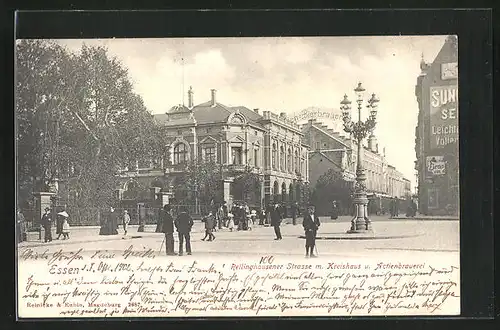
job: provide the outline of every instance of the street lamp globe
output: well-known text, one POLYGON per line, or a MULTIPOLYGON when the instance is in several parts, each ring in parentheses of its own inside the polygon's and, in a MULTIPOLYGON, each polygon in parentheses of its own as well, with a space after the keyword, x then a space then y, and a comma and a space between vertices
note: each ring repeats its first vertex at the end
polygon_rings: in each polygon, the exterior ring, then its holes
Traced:
POLYGON ((359 82, 357 87, 354 90, 356 94, 357 98, 357 102, 359 102, 359 103, 363 101, 363 98, 365 90, 363 87, 361 82, 359 82))
POLYGON ((349 100, 347 95, 344 95, 344 97, 342 101, 339 103, 341 103, 341 107, 340 107, 344 121, 350 118, 350 114, 351 106, 350 107, 351 101, 349 100))
POLYGON ((367 107, 371 108, 370 113, 372 118, 375 119, 377 114, 377 109, 379 100, 377 96, 373 93, 369 101, 367 102, 369 103, 367 107))

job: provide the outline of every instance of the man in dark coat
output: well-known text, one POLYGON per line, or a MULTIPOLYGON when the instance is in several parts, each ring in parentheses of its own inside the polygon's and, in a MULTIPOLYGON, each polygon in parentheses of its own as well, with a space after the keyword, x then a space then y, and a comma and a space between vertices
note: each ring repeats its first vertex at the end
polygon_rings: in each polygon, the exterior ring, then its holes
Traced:
POLYGON ((275 240, 281 240, 282 238, 280 229, 281 219, 282 221, 281 215, 280 208, 279 204, 276 204, 271 212, 271 225, 272 227, 273 225, 276 236, 275 240))
POLYGON ((171 209, 170 205, 165 205, 160 215, 162 224, 162 229, 165 235, 166 253, 168 255, 175 255, 174 246, 174 239, 173 235, 174 231, 174 220, 171 214, 171 209))
POLYGON ((43 226, 45 233, 44 238, 44 242, 51 242, 52 240, 52 218, 50 212, 50 208, 45 208, 45 212, 42 217, 41 220, 41 225, 43 226))
POLYGON ((306 257, 316 257, 313 252, 315 246, 316 234, 320 224, 319 218, 315 214, 315 208, 312 204, 308 208, 303 220, 303 225, 305 233, 306 239, 306 257))
POLYGON ((186 208, 183 207, 180 214, 177 217, 174 223, 178 233, 179 239, 179 256, 183 256, 183 251, 184 239, 186 242, 186 251, 188 255, 192 254, 191 250, 190 239, 190 232, 193 225, 193 220, 187 212, 186 208))

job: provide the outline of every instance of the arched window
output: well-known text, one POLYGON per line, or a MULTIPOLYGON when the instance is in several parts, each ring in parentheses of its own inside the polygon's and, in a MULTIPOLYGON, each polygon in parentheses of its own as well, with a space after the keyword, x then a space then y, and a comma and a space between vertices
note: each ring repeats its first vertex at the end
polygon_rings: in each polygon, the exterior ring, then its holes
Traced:
POLYGON ((276 162, 277 152, 277 148, 275 143, 273 143, 272 148, 272 169, 276 169, 276 162))
POLYGON ((292 153, 290 148, 288 148, 287 160, 287 164, 288 172, 292 172, 292 164, 293 166, 292 157, 292 153))
POLYGON ((280 170, 283 171, 285 170, 285 152, 283 146, 281 146, 280 149, 280 170))
POLYGON ((181 164, 186 162, 187 158, 187 148, 185 144, 183 143, 178 143, 174 148, 173 157, 174 155, 174 164, 181 164))

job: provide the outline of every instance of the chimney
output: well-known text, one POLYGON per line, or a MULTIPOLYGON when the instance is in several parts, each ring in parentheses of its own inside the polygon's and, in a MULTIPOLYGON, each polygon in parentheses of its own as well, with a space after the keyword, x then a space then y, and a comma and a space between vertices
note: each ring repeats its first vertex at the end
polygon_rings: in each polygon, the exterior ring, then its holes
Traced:
POLYGON ((216 89, 211 89, 211 105, 213 108, 216 104, 216 89))
POLYGON ((192 109, 194 105, 193 100, 193 95, 194 93, 192 89, 192 86, 190 86, 188 93, 188 108, 191 109, 192 109))
POLYGON ((256 109, 253 109, 255 113, 259 114, 259 108, 254 108, 256 109))

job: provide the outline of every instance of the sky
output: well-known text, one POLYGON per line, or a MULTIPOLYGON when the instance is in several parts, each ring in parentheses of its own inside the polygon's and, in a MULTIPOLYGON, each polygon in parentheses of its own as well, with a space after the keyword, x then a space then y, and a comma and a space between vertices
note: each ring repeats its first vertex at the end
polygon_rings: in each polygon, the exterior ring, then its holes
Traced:
MULTIPOLYGON (((210 100, 210 89, 217 89, 217 101, 228 106, 238 105, 292 115, 308 107, 327 108, 337 112, 344 94, 355 101, 354 89, 360 81, 366 89, 366 101, 373 92, 380 98, 376 133, 380 151, 385 146, 387 160, 409 179, 415 188, 414 151, 415 129, 417 122, 418 106, 414 91, 417 78, 419 74, 422 55, 427 62, 432 62, 444 43, 446 36, 371 36, 367 37, 205 38, 119 39, 88 39, 56 40, 62 45, 77 53, 82 45, 107 47, 110 55, 119 59, 128 70, 136 92, 143 97, 146 106, 153 113, 163 113, 176 104, 187 103, 187 91, 192 85, 195 105, 210 100)), ((332 127, 339 126, 325 120, 332 127)))

